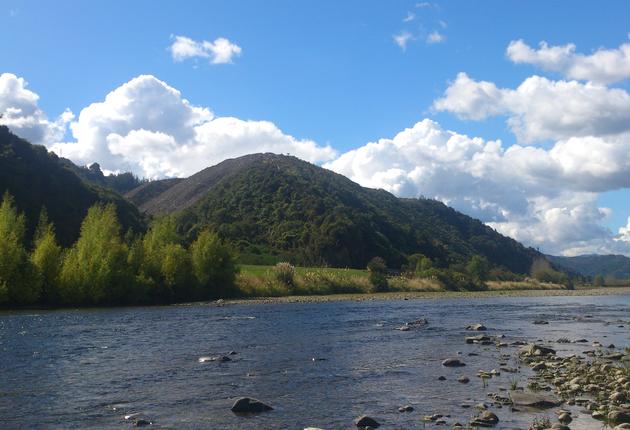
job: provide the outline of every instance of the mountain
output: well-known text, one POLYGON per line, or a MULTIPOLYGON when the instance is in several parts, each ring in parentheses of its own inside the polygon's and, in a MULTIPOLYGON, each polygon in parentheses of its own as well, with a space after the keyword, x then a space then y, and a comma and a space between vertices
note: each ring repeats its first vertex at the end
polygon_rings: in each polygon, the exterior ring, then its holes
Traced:
POLYGON ((104 175, 98 163, 92 163, 89 167, 76 165, 69 160, 64 158, 58 159, 63 163, 65 167, 72 171, 84 181, 101 187, 110 189, 119 193, 123 194, 133 189, 138 187, 147 181, 141 180, 130 172, 116 174, 104 175))
POLYGON ((493 264, 517 273, 528 273, 534 259, 543 256, 536 251, 498 233, 481 222, 460 213, 435 200, 425 199, 401 199, 385 191, 364 188, 341 175, 290 156, 267 154, 254 154, 222 162, 176 183, 145 185, 154 195, 146 200, 137 189, 127 195, 149 214, 157 215, 174 214, 182 231, 192 238, 203 228, 210 227, 238 247, 243 257, 287 259, 297 264, 314 264, 341 267, 364 267, 373 256, 382 256, 391 267, 398 267, 405 262, 406 256, 415 253, 425 254, 438 264, 444 266, 455 263, 464 263, 477 254, 485 256, 493 264), (157 188, 164 186, 165 190, 159 193, 157 188))
POLYGON ((59 158, 42 146, 33 145, 11 133, 6 126, 0 126, 0 196, 7 191, 15 198, 18 208, 26 214, 28 229, 32 232, 37 222, 42 207, 46 208, 49 218, 55 225, 59 242, 66 246, 72 244, 78 236, 81 223, 89 207, 96 203, 114 203, 121 223, 125 229, 131 228, 138 232, 144 229, 143 217, 136 207, 115 192, 84 181, 75 174, 67 165, 68 161, 59 158))
POLYGON ((585 276, 592 276, 601 275, 605 277, 608 276, 618 279, 630 279, 630 258, 622 255, 582 255, 573 257, 551 256, 546 256, 550 261, 556 265, 573 271, 585 276))

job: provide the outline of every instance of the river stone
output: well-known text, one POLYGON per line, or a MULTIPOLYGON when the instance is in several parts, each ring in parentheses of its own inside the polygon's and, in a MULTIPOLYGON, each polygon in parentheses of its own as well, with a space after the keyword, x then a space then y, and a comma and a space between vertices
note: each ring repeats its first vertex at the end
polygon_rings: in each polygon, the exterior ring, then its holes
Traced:
POLYGON ((626 423, 630 424, 630 410, 614 410, 608 413, 608 422, 613 425, 626 424, 626 423))
POLYGON ((458 378, 458 382, 465 384, 469 383, 470 381, 470 379, 469 378, 465 376, 460 376, 462 377, 458 378))
POLYGON ((415 409, 410 405, 406 405, 398 408, 398 411, 402 413, 405 412, 411 412, 415 409))
POLYGON ((527 344, 519 349, 518 354, 521 355, 532 356, 536 356, 555 355, 556 351, 551 348, 539 345, 533 344, 527 344))
POLYGON ((550 428, 550 430, 571 430, 569 429, 571 428, 566 425, 559 423, 554 423, 550 428))
POLYGON ((532 408, 539 409, 544 409, 559 406, 561 402, 553 397, 534 393, 527 393, 515 391, 510 391, 510 397, 512 402, 515 406, 519 406, 532 408))
POLYGON ((471 422, 471 426, 486 427, 491 427, 496 425, 499 421, 498 417, 493 413, 489 411, 484 411, 471 422))
POLYGON ((569 424, 572 420, 572 418, 570 414, 566 412, 562 412, 558 417, 558 421, 563 424, 569 424))
POLYGON ((467 327, 467 330, 476 331, 483 331, 487 330, 487 326, 486 328, 483 324, 477 323, 476 324, 472 324, 467 327))
POLYGON ((625 424, 621 424, 614 427, 614 430, 630 430, 630 424, 626 423, 625 424))
POLYGON ((236 400, 231 409, 235 413, 258 413, 273 410, 273 408, 259 400, 252 398, 247 397, 243 397, 236 400))
POLYGON ((374 419, 368 416, 363 415, 357 418, 355 421, 357 428, 365 428, 367 427, 372 428, 376 428, 380 427, 380 424, 374 419))
POLYGON ((448 367, 460 367, 465 366, 465 363, 464 363, 458 359, 454 358, 447 358, 449 359, 445 359, 442 363, 443 366, 448 367))

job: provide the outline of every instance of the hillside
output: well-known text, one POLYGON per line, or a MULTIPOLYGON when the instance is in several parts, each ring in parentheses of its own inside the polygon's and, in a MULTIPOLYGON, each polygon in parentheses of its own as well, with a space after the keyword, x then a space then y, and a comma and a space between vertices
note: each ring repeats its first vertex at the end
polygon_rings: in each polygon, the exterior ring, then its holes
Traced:
POLYGON ((54 154, 47 151, 45 147, 33 145, 11 133, 7 127, 0 125, 0 195, 7 191, 14 196, 18 208, 26 213, 29 231, 33 230, 42 206, 46 207, 50 220, 55 224, 57 235, 61 244, 68 245, 75 241, 78 236, 80 225, 89 207, 98 202, 113 203, 117 206, 117 213, 124 228, 131 228, 137 231, 144 229, 142 216, 136 208, 115 192, 85 182, 67 167, 67 161, 62 161, 54 154))
POLYGON ((72 161, 64 158, 59 158, 60 162, 84 181, 101 187, 110 189, 118 193, 123 194, 146 183, 129 172, 105 175, 100 168, 99 163, 93 163, 88 167, 75 165, 72 161))
POLYGON ((436 201, 427 199, 400 199, 385 191, 364 188, 343 176, 293 157, 270 154, 254 154, 220 163, 179 182, 160 194, 141 203, 141 209, 152 214, 176 214, 181 230, 191 237, 206 226, 210 226, 237 246, 243 255, 262 257, 272 255, 301 264, 362 267, 374 256, 383 256, 391 267, 401 267, 407 254, 422 253, 441 265, 466 262, 474 254, 484 255, 494 264, 518 273, 527 273, 537 252, 499 234, 479 221, 464 215, 436 201))
POLYGON ((583 255, 574 257, 546 256, 549 260, 558 266, 574 271, 585 276, 592 276, 601 275, 605 277, 609 276, 618 279, 630 279, 630 258, 622 255, 583 255))

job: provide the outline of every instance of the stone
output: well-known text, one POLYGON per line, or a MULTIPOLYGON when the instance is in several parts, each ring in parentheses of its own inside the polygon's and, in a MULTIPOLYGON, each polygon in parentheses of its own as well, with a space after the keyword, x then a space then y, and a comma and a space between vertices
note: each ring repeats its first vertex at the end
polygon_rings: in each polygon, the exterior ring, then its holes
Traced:
POLYGON ((496 425, 499 421, 498 417, 493 413, 489 411, 484 411, 471 422, 471 426, 487 427, 491 427, 496 425))
POLYGON ((355 425, 359 428, 364 428, 368 427, 372 428, 376 428, 380 427, 380 425, 376 420, 371 417, 365 415, 358 417, 355 421, 355 425))
POLYGON ((477 323, 476 324, 472 324, 468 326, 467 325, 467 330, 476 331, 485 331, 488 329, 483 324, 477 323))
POLYGON ((562 412, 558 417, 558 421, 562 424, 569 424, 572 420, 572 418, 570 414, 566 412, 562 412))
POLYGON ((555 355, 556 351, 551 348, 539 345, 533 344, 527 344, 519 349, 518 354, 528 356, 538 356, 555 355))
POLYGON ((410 405, 406 405, 398 408, 398 411, 402 413, 405 412, 411 412, 415 409, 410 405))
POLYGON ((465 363, 464 363, 458 359, 454 358, 447 358, 449 359, 445 359, 442 363, 443 366, 448 367, 461 367, 465 366, 465 363))
POLYGON ((134 426, 139 427, 141 427, 151 425, 151 423, 147 420, 143 419, 139 419, 134 422, 134 426))
POLYGON ((625 424, 630 424, 630 410, 614 410, 609 412, 607 417, 609 423, 614 425, 625 424))
POLYGON ((463 383, 465 384, 470 382, 470 380, 469 378, 465 376, 462 376, 458 378, 458 382, 463 383))
POLYGON ((529 393, 514 391, 510 391, 510 398, 514 406, 518 406, 537 409, 545 409, 558 406, 562 403, 557 399, 552 397, 534 393, 529 393))
POLYGON ((231 409, 235 413, 259 413, 272 410, 274 408, 270 406, 257 399, 247 397, 243 397, 236 400, 231 409))

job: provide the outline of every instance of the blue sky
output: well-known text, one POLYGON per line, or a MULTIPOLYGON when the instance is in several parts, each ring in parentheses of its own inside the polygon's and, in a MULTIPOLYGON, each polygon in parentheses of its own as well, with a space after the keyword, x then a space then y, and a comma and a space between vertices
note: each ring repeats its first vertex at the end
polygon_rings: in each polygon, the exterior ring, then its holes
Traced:
MULTIPOLYGON (((502 139, 504 150, 521 139, 506 121, 510 114, 491 115, 479 120, 449 104, 438 110, 435 104, 463 71, 471 80, 491 82, 499 88, 514 89, 531 76, 543 76, 552 81, 571 79, 559 71, 541 70, 540 64, 512 62, 505 52, 510 43, 521 39, 535 50, 543 40, 551 46, 576 45, 575 52, 588 55, 601 48, 614 49, 628 41, 630 6, 627 2, 607 2, 606 7, 588 2, 418 1, 215 1, 184 2, 126 1, 89 2, 81 1, 50 2, 14 0, 0 5, 0 36, 5 42, 0 59, 0 73, 11 73, 28 83, 27 89, 38 95, 37 106, 51 121, 68 109, 77 117, 90 104, 103 101, 106 95, 138 75, 151 75, 175 89, 194 106, 207 107, 217 117, 270 121, 284 134, 333 148, 337 157, 381 138, 392 139, 401 131, 429 117, 443 129, 488 140, 502 139), (211 64, 207 58, 191 58, 175 62, 170 48, 178 35, 202 42, 225 38, 243 50, 227 64, 211 64), (406 32, 411 36, 403 50, 393 38, 406 32), (436 43, 427 43, 428 36, 437 31, 442 39, 436 43)), ((630 214, 630 199, 624 185, 585 185, 580 191, 596 192, 590 205, 611 208, 596 222, 614 236, 630 214)), ((439 198, 476 217, 491 198, 485 195, 473 204, 432 185, 428 194, 420 185, 411 192, 439 198)), ((323 155, 312 158, 369 186, 376 185, 352 173, 350 166, 323 155)), ((538 135, 533 147, 550 149, 561 137, 538 135)), ((567 250, 531 236, 518 239, 556 251, 567 250)), ((403 196, 410 186, 385 182, 381 186, 403 196)), ((628 90, 628 78, 605 83, 608 89, 628 90)), ((514 235, 499 213, 483 220, 505 224, 498 230, 514 235)), ((63 141, 81 141, 68 127, 63 132, 63 141)), ((577 244, 593 239, 595 230, 589 229, 584 239, 571 238, 577 244)), ((598 245, 573 245, 573 249, 599 251, 598 245)), ((498 213, 511 212, 503 207, 498 213)))

